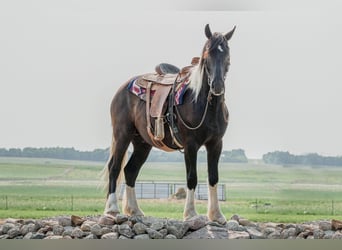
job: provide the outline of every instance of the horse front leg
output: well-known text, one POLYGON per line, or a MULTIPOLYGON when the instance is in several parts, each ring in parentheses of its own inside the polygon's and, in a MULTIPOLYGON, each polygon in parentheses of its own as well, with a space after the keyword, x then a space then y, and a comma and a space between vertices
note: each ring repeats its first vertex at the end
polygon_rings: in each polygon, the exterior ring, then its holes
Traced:
POLYGON ((186 200, 184 210, 183 216, 184 220, 187 220, 197 215, 197 213, 195 207, 195 191, 197 184, 197 168, 196 164, 197 160, 197 154, 198 148, 192 145, 184 148, 184 153, 186 168, 187 190, 186 200))
POLYGON ((219 179, 218 170, 218 163, 219 159, 222 149, 222 139, 218 142, 210 143, 206 145, 207 150, 208 170, 208 194, 209 192, 208 201, 208 216, 209 220, 217 222, 221 224, 226 224, 226 219, 221 210, 219 204, 217 192, 217 184, 219 179))

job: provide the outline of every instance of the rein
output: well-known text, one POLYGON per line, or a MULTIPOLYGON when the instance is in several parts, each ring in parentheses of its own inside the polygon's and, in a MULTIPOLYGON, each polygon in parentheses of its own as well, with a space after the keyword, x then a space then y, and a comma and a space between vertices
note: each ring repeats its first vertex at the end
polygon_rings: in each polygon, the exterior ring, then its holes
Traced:
MULTIPOLYGON (((212 98, 212 95, 217 96, 219 96, 213 93, 212 92, 212 87, 210 83, 210 76, 205 62, 204 65, 204 69, 207 75, 208 79, 209 90, 208 92, 206 104, 205 109, 202 116, 200 123, 196 126, 193 126, 193 127, 187 124, 186 123, 179 112, 177 105, 174 106, 177 114, 181 122, 187 129, 191 130, 195 130, 199 129, 202 125, 204 121, 207 114, 209 104, 212 98)), ((224 92, 220 94, 221 95, 225 94, 224 93, 224 92)))
POLYGON ((207 100, 206 104, 205 109, 200 122, 197 126, 193 127, 190 126, 186 124, 182 117, 181 116, 177 107, 176 105, 175 107, 176 111, 179 118, 181 122, 187 129, 192 130, 196 130, 201 127, 205 119, 207 112, 209 104, 212 98, 211 95, 211 91, 208 92, 207 100))

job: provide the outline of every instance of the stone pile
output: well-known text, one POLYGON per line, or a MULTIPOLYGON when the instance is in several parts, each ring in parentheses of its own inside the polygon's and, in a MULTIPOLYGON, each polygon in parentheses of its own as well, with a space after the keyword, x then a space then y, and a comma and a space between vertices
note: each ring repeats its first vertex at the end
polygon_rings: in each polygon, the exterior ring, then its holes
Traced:
POLYGON ((9 219, 0 221, 0 239, 342 239, 342 221, 336 220, 329 221, 325 220, 298 224, 271 223, 255 223, 235 215, 223 226, 213 222, 209 222, 206 216, 197 216, 187 221, 183 221, 171 219, 162 219, 151 217, 130 217, 119 214, 116 218, 112 217, 95 216, 82 218, 77 216, 62 216, 53 218, 38 220, 27 219, 23 220, 9 219))

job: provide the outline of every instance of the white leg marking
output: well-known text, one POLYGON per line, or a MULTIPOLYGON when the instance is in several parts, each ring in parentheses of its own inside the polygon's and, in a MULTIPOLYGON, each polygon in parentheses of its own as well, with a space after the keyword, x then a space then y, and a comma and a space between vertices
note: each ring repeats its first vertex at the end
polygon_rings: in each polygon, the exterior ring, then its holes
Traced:
POLYGON ((126 185, 126 187, 123 202, 123 210, 125 214, 132 216, 144 216, 144 214, 140 208, 139 208, 136 197, 135 190, 133 187, 130 187, 126 185))
POLYGON ((119 206, 118 208, 117 198, 115 193, 113 193, 109 195, 106 203, 104 214, 111 213, 117 214, 120 213, 119 206))
POLYGON ((224 215, 222 213, 220 209, 219 202, 217 196, 217 185, 213 186, 213 187, 208 184, 209 197, 208 198, 208 216, 209 220, 214 221, 215 221, 221 224, 225 224, 226 223, 226 219, 224 215))
POLYGON ((184 220, 187 220, 197 215, 197 213, 195 209, 194 198, 195 189, 189 190, 188 188, 187 191, 185 206, 183 216, 184 220))

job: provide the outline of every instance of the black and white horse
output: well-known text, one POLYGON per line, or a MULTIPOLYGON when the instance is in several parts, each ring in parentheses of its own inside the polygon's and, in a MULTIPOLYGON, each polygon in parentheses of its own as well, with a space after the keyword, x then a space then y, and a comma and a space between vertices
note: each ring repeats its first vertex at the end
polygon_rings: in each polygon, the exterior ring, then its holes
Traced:
MULTIPOLYGON (((184 148, 184 157, 186 166, 187 196, 183 216, 185 220, 197 215, 195 208, 194 196, 197 183, 197 153, 200 147, 204 145, 207 151, 208 167, 208 198, 208 219, 222 224, 226 223, 226 219, 220 209, 217 194, 217 184, 219 179, 218 164, 222 148, 222 140, 228 124, 228 111, 225 101, 225 82, 230 63, 230 55, 228 43, 234 32, 236 27, 226 34, 212 33, 208 25, 205 26, 205 34, 208 39, 205 43, 199 63, 192 71, 188 88, 184 95, 183 104, 175 107, 177 116, 176 121, 184 148)), ((147 133, 145 102, 131 93, 126 89, 129 82, 125 82, 117 92, 112 101, 110 111, 113 130, 113 137, 110 157, 106 169, 108 176, 108 193, 104 214, 116 215, 120 213, 116 194, 119 177, 123 172, 126 184, 125 197, 123 207, 123 212, 128 215, 144 216, 144 214, 137 204, 134 186, 140 169, 146 160, 154 144, 147 133), (133 146, 133 152, 126 164, 124 159, 127 154, 127 149, 131 142, 133 146)), ((164 142, 167 146, 172 144, 170 133, 166 128, 164 142)))

